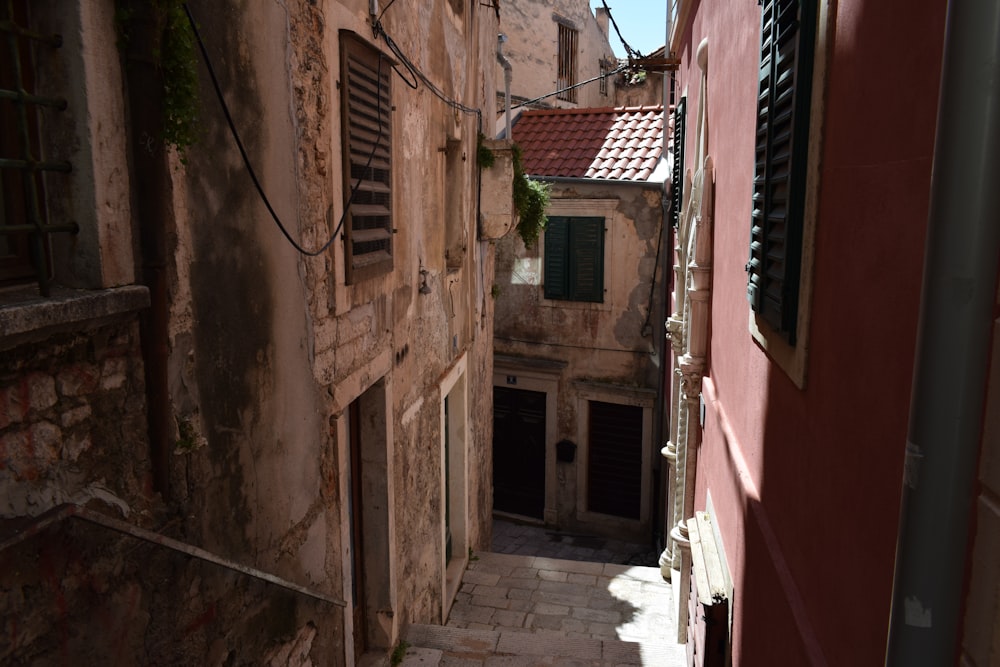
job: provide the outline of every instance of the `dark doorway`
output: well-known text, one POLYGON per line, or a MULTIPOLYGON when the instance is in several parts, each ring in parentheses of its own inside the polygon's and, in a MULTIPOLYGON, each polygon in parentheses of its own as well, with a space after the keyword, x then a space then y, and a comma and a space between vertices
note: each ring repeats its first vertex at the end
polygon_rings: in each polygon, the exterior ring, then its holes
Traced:
POLYGON ((642 468, 642 407, 590 401, 589 409, 588 510, 631 519, 640 519, 642 468))
POLYGON ((367 647, 366 609, 364 571, 364 562, 363 497, 362 493, 363 483, 361 444, 361 413, 359 401, 355 401, 350 405, 348 422, 350 445, 350 501, 352 564, 352 587, 354 642, 354 654, 356 658, 363 655, 367 647))
POLYGON ((542 519, 545 499, 545 444, 546 394, 541 392, 512 389, 505 387, 494 387, 494 424, 493 459, 494 509, 502 512, 542 519))

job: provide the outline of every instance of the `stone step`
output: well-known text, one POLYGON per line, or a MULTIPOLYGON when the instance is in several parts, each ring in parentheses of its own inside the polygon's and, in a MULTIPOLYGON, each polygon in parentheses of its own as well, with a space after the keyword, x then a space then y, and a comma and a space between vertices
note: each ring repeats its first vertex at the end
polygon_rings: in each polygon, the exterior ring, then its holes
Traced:
POLYGON ((413 624, 404 631, 404 638, 411 646, 406 658, 413 651, 414 662, 404 661, 404 665, 425 667, 438 664, 446 656, 463 660, 463 664, 482 664, 489 658, 495 656, 511 657, 503 665, 546 665, 571 664, 583 666, 618 665, 685 665, 685 646, 662 641, 630 642, 611 639, 576 638, 517 631, 492 631, 465 629, 442 626, 413 624), (424 649, 438 652, 417 655, 415 649, 424 649))

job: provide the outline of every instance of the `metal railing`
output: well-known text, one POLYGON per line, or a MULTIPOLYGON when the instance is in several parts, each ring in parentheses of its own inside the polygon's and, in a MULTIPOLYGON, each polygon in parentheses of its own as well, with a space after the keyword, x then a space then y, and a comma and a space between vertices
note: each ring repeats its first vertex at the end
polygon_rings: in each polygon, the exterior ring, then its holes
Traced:
POLYGON ((9 537, 0 536, 0 553, 23 542, 64 521, 75 519, 94 524, 128 536, 258 579, 302 595, 339 607, 345 607, 346 603, 342 600, 286 580, 274 575, 222 557, 200 548, 89 509, 75 504, 64 504, 55 507, 40 515, 32 518, 9 537))
POLYGON ((31 263, 37 276, 40 291, 45 296, 49 295, 52 277, 46 252, 47 235, 57 232, 75 233, 79 230, 77 223, 49 224, 44 213, 44 186, 40 177, 43 172, 70 172, 72 168, 68 161, 45 161, 38 156, 37 125, 33 114, 40 106, 64 111, 67 107, 66 99, 40 96, 26 90, 26 66, 34 66, 28 48, 32 42, 58 50, 62 44, 62 36, 39 34, 18 23, 19 13, 24 16, 27 3, 10 0, 3 0, 4 14, 0 16, 0 49, 6 52, 1 60, 7 60, 11 89, 0 89, 0 101, 13 102, 13 114, 1 114, 0 122, 8 123, 13 115, 13 123, 16 127, 15 156, 0 155, 0 173, 8 169, 21 173, 24 220, 8 220, 8 207, 2 200, 11 193, 0 191, 0 235, 27 234, 31 263))

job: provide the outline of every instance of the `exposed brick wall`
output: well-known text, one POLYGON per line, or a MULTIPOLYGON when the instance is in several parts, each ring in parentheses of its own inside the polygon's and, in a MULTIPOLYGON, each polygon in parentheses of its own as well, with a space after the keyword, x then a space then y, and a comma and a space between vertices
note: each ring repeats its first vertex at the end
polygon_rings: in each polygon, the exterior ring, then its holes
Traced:
POLYGON ((0 353, 0 517, 35 515, 61 502, 86 502, 95 497, 137 509, 148 504, 150 468, 145 413, 145 390, 137 320, 108 324, 85 332, 63 333, 0 353))

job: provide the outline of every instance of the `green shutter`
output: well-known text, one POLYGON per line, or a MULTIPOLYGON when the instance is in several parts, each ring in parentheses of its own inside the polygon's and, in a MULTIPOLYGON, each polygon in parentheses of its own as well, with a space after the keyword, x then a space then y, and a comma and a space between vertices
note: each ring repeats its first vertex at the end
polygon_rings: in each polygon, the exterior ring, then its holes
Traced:
POLYGON ((753 186, 750 257, 746 267, 748 274, 748 299, 752 308, 791 343, 795 343, 804 207, 815 12, 812 0, 765 0, 762 10, 761 49, 755 148, 755 174, 753 186))
POLYGON ((686 110, 686 97, 682 97, 674 109, 673 140, 673 161, 671 177, 671 208, 670 215, 673 226, 678 228, 683 202, 684 155, 686 110))
POLYGON ((570 251, 570 298, 577 301, 603 302, 604 218, 589 218, 572 218, 570 222, 570 251))
POLYGON ((605 220, 599 217, 549 217, 545 231, 544 268, 544 295, 546 299, 597 302, 603 302, 604 287, 603 272, 605 220))
POLYGON ((568 288, 569 268, 568 264, 569 244, 569 219, 562 217, 549 217, 545 229, 544 270, 544 295, 546 299, 568 299, 568 288))

